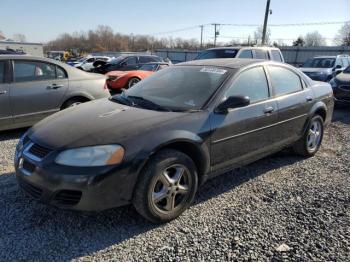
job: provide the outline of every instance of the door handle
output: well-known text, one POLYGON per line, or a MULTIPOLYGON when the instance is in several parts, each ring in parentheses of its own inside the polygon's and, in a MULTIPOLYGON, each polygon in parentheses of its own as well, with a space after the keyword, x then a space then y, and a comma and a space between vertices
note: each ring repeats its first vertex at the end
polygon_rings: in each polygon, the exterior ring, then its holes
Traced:
POLYGON ((0 90, 0 95, 3 95, 7 93, 7 91, 6 90, 2 90, 1 92, 0 90))
POLYGON ((307 98, 306 96, 306 101, 309 102, 310 102, 314 99, 310 96, 308 96, 307 98))
POLYGON ((64 86, 62 85, 53 84, 48 86, 47 85, 47 89, 55 90, 56 89, 61 88, 64 86))
POLYGON ((274 110, 274 108, 272 107, 267 107, 262 111, 266 114, 271 114, 274 110))

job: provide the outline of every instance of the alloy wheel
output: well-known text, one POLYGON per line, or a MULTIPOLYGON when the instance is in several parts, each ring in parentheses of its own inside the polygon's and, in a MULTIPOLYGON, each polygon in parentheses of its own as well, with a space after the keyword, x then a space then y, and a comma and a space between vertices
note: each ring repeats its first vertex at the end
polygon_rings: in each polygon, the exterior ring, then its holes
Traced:
POLYGON ((319 146, 321 141, 322 135, 322 124, 317 119, 311 122, 307 137, 307 147, 308 151, 312 152, 316 150, 319 146))
POLYGON ((181 207, 183 203, 185 203, 187 198, 190 191, 190 183, 189 170, 185 166, 177 164, 179 165, 173 165, 165 169, 157 178, 154 184, 152 192, 152 203, 155 208, 159 211, 165 213, 171 212, 181 207))

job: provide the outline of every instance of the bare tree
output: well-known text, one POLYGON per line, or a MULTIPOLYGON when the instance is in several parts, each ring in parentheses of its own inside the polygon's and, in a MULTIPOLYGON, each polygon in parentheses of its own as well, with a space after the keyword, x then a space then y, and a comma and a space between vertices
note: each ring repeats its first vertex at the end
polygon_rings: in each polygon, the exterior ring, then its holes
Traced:
POLYGON ((304 38, 301 36, 300 36, 294 41, 293 42, 293 46, 304 46, 305 44, 304 38))
MULTIPOLYGON (((254 33, 254 38, 255 44, 261 44, 262 40, 263 31, 263 27, 258 27, 254 33)), ((268 45, 271 44, 270 38, 271 36, 271 31, 268 27, 266 31, 265 43, 268 45)))
POLYGON ((326 45, 325 39, 322 36, 318 31, 314 31, 314 32, 307 33, 305 36, 305 46, 309 47, 322 46, 326 45))
POLYGON ((17 42, 26 42, 26 36, 23 34, 18 33, 13 35, 13 40, 17 42))
POLYGON ((341 27, 339 31, 335 42, 340 45, 345 46, 350 46, 350 21, 348 21, 341 27))

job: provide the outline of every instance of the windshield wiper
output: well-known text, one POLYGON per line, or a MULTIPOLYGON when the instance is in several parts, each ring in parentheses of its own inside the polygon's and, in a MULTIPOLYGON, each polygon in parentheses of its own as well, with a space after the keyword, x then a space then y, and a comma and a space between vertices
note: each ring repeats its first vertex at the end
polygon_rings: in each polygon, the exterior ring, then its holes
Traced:
POLYGON ((160 105, 152 101, 140 96, 127 96, 125 97, 129 100, 130 99, 138 101, 138 103, 134 103, 134 105, 136 105, 150 107, 156 110, 167 111, 173 111, 168 108, 160 105))

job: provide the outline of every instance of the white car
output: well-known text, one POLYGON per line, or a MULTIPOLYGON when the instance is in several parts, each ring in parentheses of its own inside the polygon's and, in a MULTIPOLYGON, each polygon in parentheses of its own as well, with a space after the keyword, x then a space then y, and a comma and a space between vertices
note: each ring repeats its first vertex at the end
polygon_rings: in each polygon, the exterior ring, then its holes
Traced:
POLYGON ((107 62, 112 58, 105 56, 90 56, 85 58, 84 58, 78 61, 78 63, 74 64, 74 68, 75 67, 82 70, 86 71, 90 71, 93 67, 93 63, 96 61, 103 61, 107 62))

